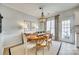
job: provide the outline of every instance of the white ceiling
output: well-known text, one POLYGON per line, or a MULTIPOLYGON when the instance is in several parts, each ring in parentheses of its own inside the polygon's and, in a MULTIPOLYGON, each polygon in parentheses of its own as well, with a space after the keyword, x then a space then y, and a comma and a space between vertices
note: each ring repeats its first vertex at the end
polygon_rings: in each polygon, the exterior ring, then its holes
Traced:
POLYGON ((15 9, 24 13, 26 13, 33 16, 38 17, 42 16, 41 15, 41 10, 39 10, 40 5, 42 8, 43 6, 44 11, 44 15, 47 17, 48 15, 48 17, 53 15, 54 14, 58 12, 64 11, 75 7, 79 5, 76 3, 60 3, 62 4, 58 3, 17 3, 11 4, 12 3, 8 4, 3 4, 11 8, 15 9))

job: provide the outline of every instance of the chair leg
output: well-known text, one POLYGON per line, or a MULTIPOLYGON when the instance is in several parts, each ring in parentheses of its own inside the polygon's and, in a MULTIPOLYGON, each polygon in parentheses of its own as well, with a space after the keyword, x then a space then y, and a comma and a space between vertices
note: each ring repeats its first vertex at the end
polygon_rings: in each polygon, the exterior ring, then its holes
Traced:
POLYGON ((51 40, 51 44, 52 46, 52 42, 51 40))
POLYGON ((50 44, 49 42, 47 48, 48 46, 48 50, 50 50, 50 44))
POLYGON ((37 55, 37 49, 36 47, 35 55, 37 55))
POLYGON ((27 52, 26 51, 26 45, 24 43, 24 56, 27 52))
POLYGON ((44 46, 43 48, 43 56, 44 54, 44 46))

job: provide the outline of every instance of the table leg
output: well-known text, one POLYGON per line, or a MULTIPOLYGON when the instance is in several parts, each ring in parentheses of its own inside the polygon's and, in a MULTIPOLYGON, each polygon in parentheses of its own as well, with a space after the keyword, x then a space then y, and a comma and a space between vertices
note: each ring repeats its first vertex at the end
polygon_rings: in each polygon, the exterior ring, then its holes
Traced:
POLYGON ((36 43, 36 49, 35 53, 37 56, 37 40, 36 43))

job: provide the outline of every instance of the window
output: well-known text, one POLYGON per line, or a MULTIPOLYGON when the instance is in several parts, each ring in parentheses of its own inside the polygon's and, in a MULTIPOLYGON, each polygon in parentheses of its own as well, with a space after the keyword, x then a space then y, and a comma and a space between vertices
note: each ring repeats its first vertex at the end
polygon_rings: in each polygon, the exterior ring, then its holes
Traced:
POLYGON ((38 24, 34 22, 31 22, 31 31, 38 31, 38 24))
POLYGON ((26 21, 25 24, 25 31, 37 31, 38 29, 38 23, 30 21, 26 21))
POLYGON ((70 20, 66 20, 62 22, 62 38, 65 39, 69 39, 70 37, 70 20))
POLYGON ((51 34, 52 32, 54 37, 55 35, 55 20, 51 20, 51 34))
POLYGON ((61 40, 65 42, 71 43, 75 43, 75 37, 74 24, 74 16, 68 16, 70 17, 65 17, 62 21, 62 39, 61 40))
POLYGON ((52 22, 48 21, 47 20, 46 27, 46 31, 51 31, 50 27, 51 28, 50 26, 52 25, 50 23, 52 22))
POLYGON ((53 39, 55 39, 55 20, 48 20, 46 24, 46 31, 51 32, 49 33, 53 34, 53 39))

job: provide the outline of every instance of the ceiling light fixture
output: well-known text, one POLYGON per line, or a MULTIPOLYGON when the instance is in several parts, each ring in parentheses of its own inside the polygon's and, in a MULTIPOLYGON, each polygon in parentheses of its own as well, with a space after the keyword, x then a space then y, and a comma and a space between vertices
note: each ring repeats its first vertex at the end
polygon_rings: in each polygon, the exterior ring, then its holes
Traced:
POLYGON ((40 22, 45 22, 47 18, 44 16, 43 7, 38 8, 42 11, 41 15, 40 19, 39 17, 40 22))

